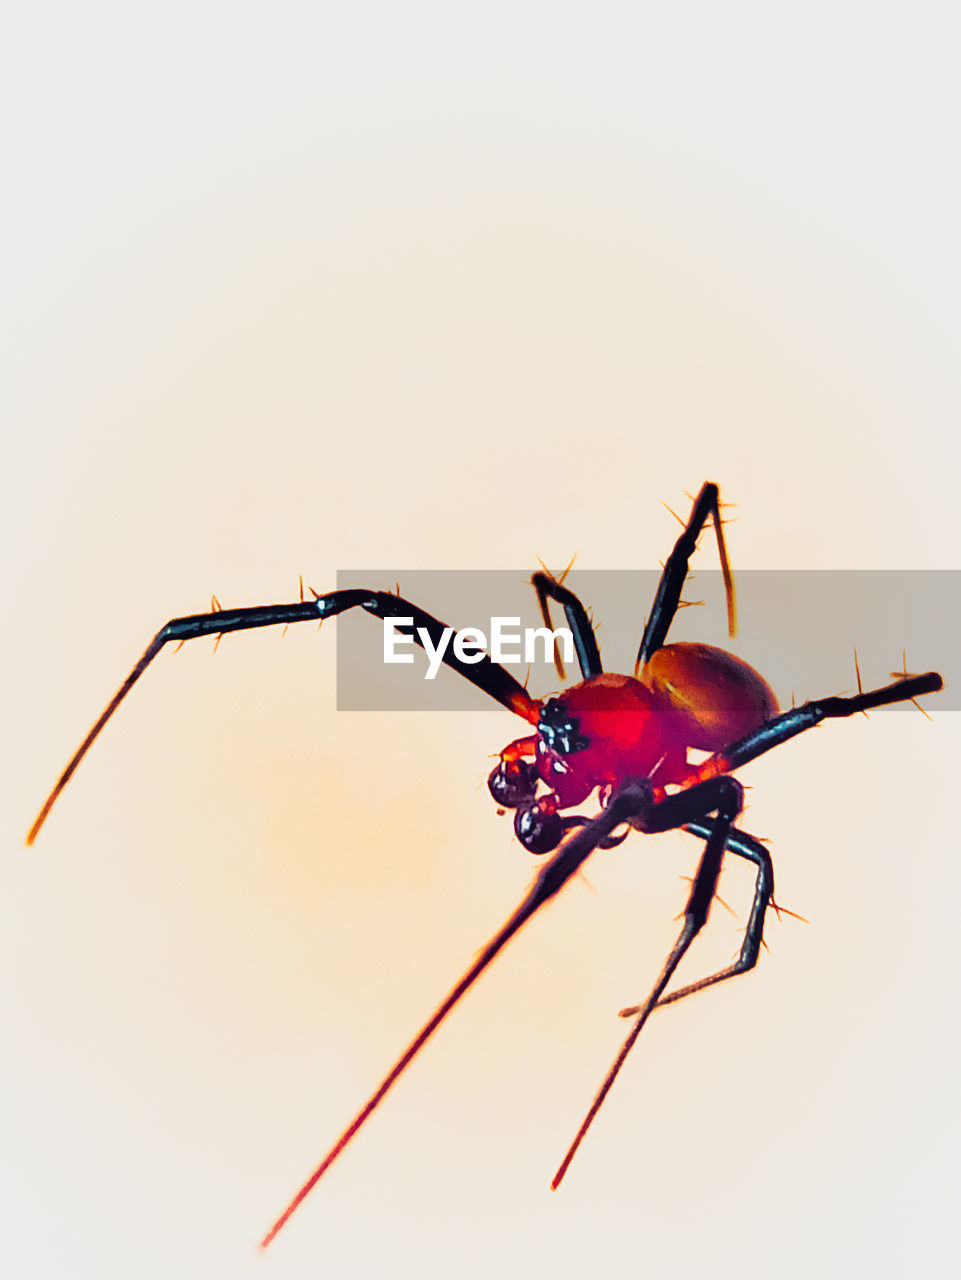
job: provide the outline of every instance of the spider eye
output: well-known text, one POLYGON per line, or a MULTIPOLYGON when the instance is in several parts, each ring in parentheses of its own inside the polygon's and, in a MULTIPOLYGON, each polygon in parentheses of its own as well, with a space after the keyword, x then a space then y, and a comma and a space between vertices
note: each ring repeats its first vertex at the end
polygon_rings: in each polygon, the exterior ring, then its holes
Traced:
POLYGON ((551 698, 541 708, 537 726, 538 735, 547 748, 558 755, 568 755, 585 750, 589 745, 589 739, 579 732, 580 722, 578 718, 569 715, 566 704, 561 700, 551 698))

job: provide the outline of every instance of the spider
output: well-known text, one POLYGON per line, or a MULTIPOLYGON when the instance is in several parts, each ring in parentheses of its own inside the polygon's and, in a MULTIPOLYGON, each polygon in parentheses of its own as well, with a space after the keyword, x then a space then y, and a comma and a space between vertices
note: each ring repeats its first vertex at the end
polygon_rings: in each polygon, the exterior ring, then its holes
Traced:
MULTIPOLYGON (((743 765, 825 719, 843 717, 942 689, 939 673, 901 674, 888 686, 858 694, 819 699, 781 713, 773 691, 752 667, 725 650, 698 643, 666 643, 699 535, 710 520, 714 528, 725 586, 730 635, 735 631, 734 587, 724 542, 718 486, 706 481, 693 503, 691 514, 663 569, 631 676, 604 672, 592 624, 579 598, 546 570, 531 577, 543 618, 550 628, 550 601, 562 607, 571 633, 582 679, 555 697, 537 700, 503 667, 485 655, 466 662, 455 649, 445 649, 442 661, 535 730, 505 746, 487 784, 500 809, 514 811, 514 829, 519 842, 533 855, 551 854, 518 907, 429 1019, 264 1237, 267 1246, 361 1127, 444 1018, 517 931, 577 872, 594 850, 618 845, 634 830, 648 835, 681 828, 703 843, 678 937, 646 999, 620 1013, 633 1024, 553 1179, 555 1190, 652 1011, 753 969, 761 950, 766 911, 775 905, 772 857, 762 843, 736 825, 743 806, 743 789, 732 774, 743 765), (746 860, 755 868, 755 887, 742 947, 732 964, 689 984, 667 992, 675 971, 708 918, 726 851, 746 860), (570 811, 596 793, 600 811, 593 817, 570 811), (689 763, 689 749, 708 754, 699 764, 689 763)), ((162 627, 78 748, 43 805, 26 839, 32 843, 74 771, 113 713, 165 644, 233 631, 328 618, 357 607, 381 619, 399 619, 423 648, 422 633, 436 650, 445 625, 397 594, 351 587, 288 604, 221 610, 176 619, 162 627)))

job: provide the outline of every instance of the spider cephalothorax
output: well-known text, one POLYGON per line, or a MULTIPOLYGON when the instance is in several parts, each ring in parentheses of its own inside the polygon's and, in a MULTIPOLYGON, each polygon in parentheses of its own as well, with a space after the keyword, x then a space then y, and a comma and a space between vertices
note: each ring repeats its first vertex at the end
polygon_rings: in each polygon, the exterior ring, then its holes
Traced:
POLYGON ((582 803, 596 790, 607 796, 632 777, 648 779, 659 793, 668 785, 685 786, 700 778, 688 761, 688 749, 719 751, 726 744, 755 731, 778 714, 774 693, 750 666, 725 651, 707 645, 682 643, 661 647, 636 677, 599 672, 542 704, 534 735, 510 743, 489 778, 490 791, 499 805, 516 810, 515 831, 520 842, 532 853, 543 854, 556 847, 567 829, 584 821, 579 814, 561 817, 559 812, 582 803))

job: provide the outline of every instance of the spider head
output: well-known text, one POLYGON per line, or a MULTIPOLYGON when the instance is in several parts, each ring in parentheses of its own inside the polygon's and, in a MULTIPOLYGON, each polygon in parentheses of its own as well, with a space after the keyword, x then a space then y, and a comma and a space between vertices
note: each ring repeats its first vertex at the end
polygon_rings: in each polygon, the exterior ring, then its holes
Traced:
POLYGON ((566 699, 550 698, 542 705, 537 725, 537 772, 554 794, 559 808, 566 808, 585 799, 597 783, 591 768, 591 738, 581 731, 581 718, 572 714, 566 699))

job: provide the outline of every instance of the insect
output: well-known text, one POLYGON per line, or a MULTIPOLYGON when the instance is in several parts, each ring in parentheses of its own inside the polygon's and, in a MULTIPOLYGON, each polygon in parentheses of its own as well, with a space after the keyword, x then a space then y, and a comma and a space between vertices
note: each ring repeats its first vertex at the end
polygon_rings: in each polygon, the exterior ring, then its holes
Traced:
MULTIPOLYGON (((943 687, 939 673, 901 674, 888 686, 858 694, 823 698, 781 713, 772 690, 756 671, 727 651, 701 644, 666 642, 699 535, 710 521, 714 528, 725 586, 730 634, 735 630, 734 588, 724 541, 718 487, 706 481, 693 503, 691 514, 664 567, 630 676, 604 672, 592 623, 579 598, 547 571, 532 577, 544 621, 550 627, 550 602, 564 609, 582 679, 555 697, 538 700, 487 654, 468 662, 455 648, 443 650, 443 662, 529 725, 533 731, 510 742, 501 752, 487 784, 499 808, 513 811, 516 838, 534 856, 550 854, 522 902, 431 1016, 264 1237, 266 1247, 357 1132, 444 1018, 513 936, 575 874, 594 850, 619 845, 633 830, 647 835, 681 828, 704 844, 676 941, 644 1001, 620 1013, 633 1024, 554 1177, 556 1189, 652 1011, 750 970, 758 962, 767 908, 775 907, 772 858, 763 843, 737 826, 743 806, 743 788, 732 775, 741 766, 818 723, 932 693, 943 687), (729 966, 675 990, 667 990, 676 969, 707 920, 726 852, 748 860, 755 872, 754 895, 740 952, 729 966), (593 798, 594 816, 571 812, 593 798), (690 763, 689 751, 708 753, 700 763, 690 763)), ((355 607, 408 628, 422 648, 426 639, 437 651, 445 625, 397 594, 351 587, 288 604, 224 610, 172 619, 158 632, 74 754, 43 805, 26 839, 31 844, 90 746, 148 666, 167 644, 232 631, 329 618, 355 607)))

